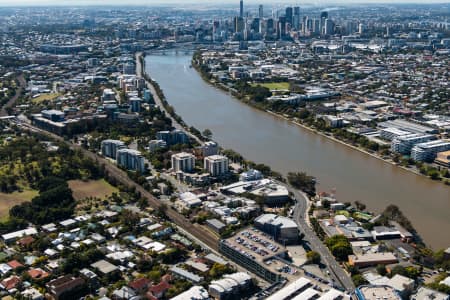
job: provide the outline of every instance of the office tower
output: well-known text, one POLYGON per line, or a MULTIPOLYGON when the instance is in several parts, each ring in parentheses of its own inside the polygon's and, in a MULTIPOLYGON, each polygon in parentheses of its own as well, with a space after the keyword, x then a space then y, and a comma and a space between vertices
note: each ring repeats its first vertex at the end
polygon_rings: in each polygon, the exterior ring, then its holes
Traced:
POLYGON ((241 17, 235 17, 235 23, 234 28, 236 33, 242 32, 244 29, 244 19, 241 17))
POLYGON ((321 11, 320 18, 320 30, 321 34, 325 34, 325 29, 326 21, 328 18, 328 13, 327 11, 323 11, 322 13, 321 11))
POLYGON ((260 19, 258 18, 254 18, 252 21, 251 26, 251 30, 253 30, 255 32, 260 32, 260 19))
POLYGON ((274 30, 274 20, 271 18, 270 18, 267 20, 266 33, 270 35, 271 34, 273 34, 274 30))
POLYGON ((287 23, 292 24, 293 16, 293 8, 291 7, 287 7, 285 11, 286 24, 287 23))
POLYGON ((227 157, 220 155, 213 155, 204 158, 204 169, 208 172, 209 172, 211 176, 216 177, 221 176, 229 172, 229 161, 227 157))
POLYGON ((284 17, 280 17, 277 24, 277 38, 280 39, 284 38, 286 34, 286 18, 284 17))
POLYGON ((300 21, 301 23, 300 14, 300 7, 296 6, 298 7, 294 7, 294 13, 292 21, 292 27, 297 30, 301 29, 300 28, 300 21))
POLYGON ((243 0, 240 0, 240 15, 239 13, 240 18, 243 18, 244 17, 244 13, 243 0))
POLYGON ((316 34, 320 34, 320 20, 318 19, 314 19, 313 22, 313 33, 316 34))
POLYGON ((259 18, 262 19, 264 15, 263 10, 263 5, 259 5, 259 18))
POLYGON ((332 20, 328 19, 325 20, 324 34, 327 35, 333 35, 334 33, 334 22, 332 20))

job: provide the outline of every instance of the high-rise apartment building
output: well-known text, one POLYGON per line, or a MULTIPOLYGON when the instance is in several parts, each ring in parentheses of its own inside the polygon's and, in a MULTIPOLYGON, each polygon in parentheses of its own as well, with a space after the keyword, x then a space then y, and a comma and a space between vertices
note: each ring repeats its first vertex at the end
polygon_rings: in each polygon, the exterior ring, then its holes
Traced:
POLYGON ((220 155, 211 155, 213 156, 208 156, 204 158, 204 169, 209 172, 211 176, 216 177, 221 176, 229 172, 229 161, 227 157, 220 155))
POLYGON ((117 151, 117 164, 122 167, 126 168, 127 170, 138 171, 142 173, 146 172, 145 171, 145 167, 144 158, 141 153, 142 152, 131 149, 121 149, 117 151))
POLYGON ((184 152, 180 152, 182 153, 173 154, 171 157, 171 164, 173 171, 178 172, 190 172, 194 169, 195 165, 195 156, 192 154, 184 152))

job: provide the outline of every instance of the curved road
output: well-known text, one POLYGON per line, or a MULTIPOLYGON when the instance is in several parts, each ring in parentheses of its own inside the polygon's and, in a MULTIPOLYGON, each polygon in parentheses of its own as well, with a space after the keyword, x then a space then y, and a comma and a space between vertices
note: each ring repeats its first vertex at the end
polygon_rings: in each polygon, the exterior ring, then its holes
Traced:
POLYGON ((327 266, 330 271, 330 276, 338 283, 348 291, 353 291, 355 287, 350 277, 339 264, 329 250, 317 236, 313 230, 308 225, 306 221, 308 206, 308 199, 306 195, 298 190, 288 186, 286 186, 296 199, 296 203, 293 214, 293 218, 300 230, 304 235, 304 240, 307 241, 311 249, 319 253, 323 262, 327 266))

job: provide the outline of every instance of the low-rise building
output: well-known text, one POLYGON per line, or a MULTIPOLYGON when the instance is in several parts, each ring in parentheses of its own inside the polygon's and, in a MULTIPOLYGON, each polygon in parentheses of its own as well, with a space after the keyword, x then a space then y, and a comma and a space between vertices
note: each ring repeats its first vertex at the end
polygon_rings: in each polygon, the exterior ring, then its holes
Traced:
POLYGON ((450 150, 450 140, 436 140, 428 142, 424 143, 421 143, 414 146, 411 151, 411 158, 416 161, 421 161, 430 162, 434 160, 439 152, 442 152, 450 150))
POLYGON ((47 289, 50 294, 55 300, 62 299, 70 295, 72 296, 78 293, 80 297, 85 295, 84 294, 88 291, 84 289, 85 285, 85 281, 81 278, 77 277, 73 277, 70 275, 65 275, 53 280, 46 284, 47 289))
POLYGON ((358 300, 378 300, 382 299, 397 300, 401 300, 401 298, 399 294, 391 287, 382 285, 372 286, 364 285, 366 286, 361 286, 355 289, 355 294, 358 300))
POLYGON ((395 263, 399 262, 398 261, 397 257, 392 253, 390 252, 386 252, 388 253, 371 253, 363 254, 349 255, 348 260, 349 264, 355 266, 360 267, 364 267, 381 265, 385 265, 395 263))

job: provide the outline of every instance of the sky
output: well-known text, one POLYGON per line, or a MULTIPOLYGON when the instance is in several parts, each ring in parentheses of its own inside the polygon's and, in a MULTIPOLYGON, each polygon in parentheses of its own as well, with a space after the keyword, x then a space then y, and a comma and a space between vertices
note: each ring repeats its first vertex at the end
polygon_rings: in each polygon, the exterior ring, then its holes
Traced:
MULTIPOLYGON (((156 0, 130 0, 126 1, 120 0, 45 0, 0 0, 0 6, 9 6, 38 5, 42 6, 47 5, 65 5, 69 6, 74 5, 145 5, 178 4, 199 4, 213 5, 217 3, 225 4, 229 5, 235 3, 238 5, 239 0, 156 0)), ((368 3, 372 4, 383 3, 419 3, 423 4, 436 3, 450 3, 450 0, 371 0, 301 0, 297 1, 293 0, 244 0, 244 3, 253 4, 265 3, 270 4, 288 4, 293 3, 301 5, 351 4, 368 3)))

